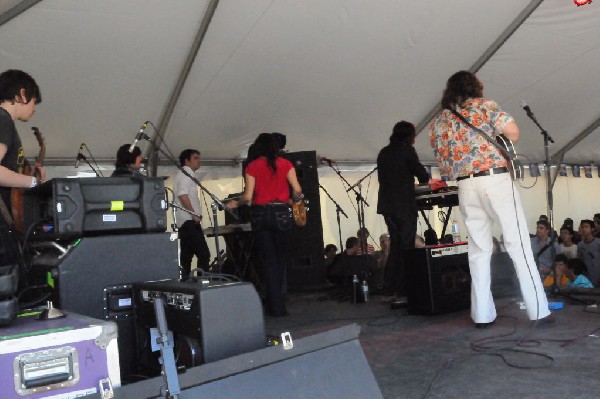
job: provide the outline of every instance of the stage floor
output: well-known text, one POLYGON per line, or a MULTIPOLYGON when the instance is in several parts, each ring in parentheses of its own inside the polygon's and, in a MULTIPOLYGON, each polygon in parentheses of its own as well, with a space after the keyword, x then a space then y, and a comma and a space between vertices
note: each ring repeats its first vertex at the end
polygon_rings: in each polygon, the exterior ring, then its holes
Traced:
MULTIPOLYGON (((534 328, 519 305, 520 297, 507 297, 496 300, 498 319, 490 329, 476 329, 467 310, 432 316, 409 316, 405 310, 393 310, 377 296, 372 296, 369 302, 355 305, 347 301, 340 302, 326 293, 295 293, 288 296, 288 310, 291 315, 281 318, 265 317, 266 333, 276 335, 289 330, 295 339, 354 323, 361 326, 360 341, 374 375, 385 398, 545 398, 597 398, 599 389, 596 378, 600 369, 600 309, 569 299, 554 297, 550 301, 564 301, 564 308, 553 312, 557 321, 549 327, 534 328)), ((596 299, 588 297, 585 302, 594 303, 596 299)))

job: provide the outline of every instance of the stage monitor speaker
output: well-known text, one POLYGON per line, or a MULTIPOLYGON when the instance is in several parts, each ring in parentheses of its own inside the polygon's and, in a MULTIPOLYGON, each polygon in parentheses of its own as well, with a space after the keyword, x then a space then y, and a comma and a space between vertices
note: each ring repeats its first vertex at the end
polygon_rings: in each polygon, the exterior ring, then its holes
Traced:
POLYGON ((25 215, 25 226, 32 229, 29 238, 31 240, 66 238, 106 234, 107 232, 118 233, 164 232, 167 226, 164 179, 156 177, 100 177, 98 178, 55 178, 25 192, 24 199, 25 215))
POLYGON ((170 235, 165 233, 151 233, 131 235, 114 235, 95 237, 87 237, 75 240, 69 246, 65 255, 52 247, 34 258, 31 272, 32 278, 44 283, 49 273, 55 287, 52 296, 55 307, 90 317, 115 321, 118 328, 118 340, 122 379, 126 380, 128 375, 134 371, 135 349, 135 336, 133 310, 133 283, 151 280, 179 278, 177 242, 170 239, 170 235))
POLYGON ((301 151, 283 154, 285 158, 292 162, 295 168, 305 199, 308 203, 307 224, 303 227, 294 226, 289 235, 286 260, 287 268, 287 281, 290 289, 299 289, 322 286, 327 283, 323 252, 324 247, 320 200, 319 179, 317 169, 316 151, 301 151))
POLYGON ((161 296, 165 303, 165 314, 169 330, 173 332, 179 366, 192 367, 260 349, 266 347, 266 340, 261 301, 252 284, 237 282, 200 282, 180 282, 176 280, 159 281, 134 284, 135 312, 138 354, 141 371, 150 375, 157 375, 160 371, 157 352, 151 352, 150 328, 156 328, 155 313, 153 303, 154 297, 161 296))
POLYGON ((470 283, 471 283, 467 253, 468 253, 468 245, 464 244, 446 246, 410 249, 405 251, 405 255, 407 282, 408 312, 412 314, 423 314, 428 315, 444 313, 470 308, 470 283))
POLYGON ((491 263, 491 279, 492 277, 491 287, 492 293, 495 298, 505 297, 519 295, 520 293, 520 287, 513 263, 508 253, 504 252, 497 252, 492 254, 491 263))
MULTIPOLYGON (((279 398, 296 399, 315 398, 324 399, 357 398, 382 399, 382 394, 367 361, 358 339, 360 328, 355 324, 293 341, 293 348, 286 350, 282 345, 274 346, 193 368, 178 376, 181 389, 180 398, 239 398, 250 399, 279 398)), ((145 398, 155 397, 165 385, 163 376, 116 388, 114 392, 114 399, 145 398)))

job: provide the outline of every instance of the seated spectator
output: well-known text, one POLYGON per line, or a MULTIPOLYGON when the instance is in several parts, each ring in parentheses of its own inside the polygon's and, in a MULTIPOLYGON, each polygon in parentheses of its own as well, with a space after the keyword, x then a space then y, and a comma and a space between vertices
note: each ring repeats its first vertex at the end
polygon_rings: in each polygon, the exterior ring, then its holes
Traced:
MULTIPOLYGON (((558 236, 557 232, 552 228, 551 230, 550 227, 549 228, 548 230, 552 233, 548 235, 553 239, 551 240, 557 240, 558 236)), ((547 222, 549 227, 550 225, 550 222, 548 216, 544 214, 543 214, 539 216, 538 220, 547 222)))
POLYGON ((582 220, 580 223, 580 228, 581 240, 577 245, 578 248, 577 257, 583 260, 587 268, 589 278, 593 285, 597 285, 600 275, 600 239, 594 236, 594 222, 591 220, 582 220))
POLYGON ((349 237, 346 241, 346 249, 341 253, 336 255, 331 263, 327 272, 328 280, 332 283, 340 285, 347 283, 349 277, 350 279, 353 274, 357 274, 366 275, 366 264, 364 270, 355 270, 358 263, 349 259, 352 258, 356 258, 360 260, 358 255, 360 249, 358 237, 349 237))
POLYGON ((594 233, 595 237, 600 238, 600 213, 596 213, 593 218, 594 226, 594 233))
POLYGON ((561 253, 565 255, 568 258, 573 258, 577 257, 577 246, 573 241, 573 229, 567 226, 563 226, 560 230, 559 240, 560 244, 559 245, 561 249, 561 253))
POLYGON ((329 268, 335 257, 338 249, 336 245, 332 244, 327 244, 324 249, 324 264, 327 269, 329 268))
MULTIPOLYGON (((557 279, 556 278, 558 288, 565 287, 569 280, 565 272, 567 266, 568 258, 563 254, 558 254, 555 258, 555 268, 557 279)), ((553 274, 551 270, 549 270, 545 278, 542 275, 544 287, 550 287, 554 286, 555 279, 553 274)))
POLYGON ((544 220, 539 220, 536 224, 536 235, 531 238, 531 247, 538 269, 542 274, 544 270, 551 269, 556 254, 560 253, 560 246, 549 237, 550 227, 549 223, 544 220))
POLYGON ((373 255, 375 251, 374 246, 368 243, 368 238, 370 237, 370 233, 367 228, 362 227, 357 232, 357 237, 359 241, 359 250, 358 255, 362 255, 364 253, 369 255, 373 255))
POLYGON ((374 293, 380 293, 383 289, 384 275, 385 269, 389 255, 390 247, 390 235, 386 233, 380 236, 379 240, 380 246, 380 250, 375 252, 374 256, 377 262, 371 264, 375 267, 370 270, 369 286, 371 291, 374 293))
POLYGON ((568 260, 567 265, 565 272, 570 281, 567 283, 567 287, 586 288, 595 288, 591 281, 583 274, 586 270, 586 265, 581 259, 577 258, 573 258, 568 260))

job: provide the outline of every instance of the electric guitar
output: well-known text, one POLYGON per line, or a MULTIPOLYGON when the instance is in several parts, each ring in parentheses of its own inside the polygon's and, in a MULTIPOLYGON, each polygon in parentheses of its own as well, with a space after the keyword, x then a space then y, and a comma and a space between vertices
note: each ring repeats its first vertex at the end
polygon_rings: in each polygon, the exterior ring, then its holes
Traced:
POLYGON ((308 201, 302 199, 297 202, 292 202, 292 215, 295 223, 298 227, 302 227, 306 225, 307 221, 307 213, 309 209, 307 206, 308 201))
POLYGON ((518 159, 513 142, 502 134, 496 136, 497 142, 503 147, 504 151, 500 150, 507 162, 507 166, 512 177, 513 181, 520 180, 524 179, 524 168, 518 159))
MULTIPOLYGON (((12 188, 11 193, 11 211, 14 224, 17 231, 24 234, 25 226, 24 217, 23 188, 12 188)), ((40 150, 36 162, 42 165, 44 161, 46 148, 45 147, 45 141, 41 133, 37 127, 31 127, 40 147, 40 150)), ((30 165, 26 159, 24 159, 21 169, 19 173, 30 176, 34 176, 39 179, 41 178, 37 169, 30 165)))

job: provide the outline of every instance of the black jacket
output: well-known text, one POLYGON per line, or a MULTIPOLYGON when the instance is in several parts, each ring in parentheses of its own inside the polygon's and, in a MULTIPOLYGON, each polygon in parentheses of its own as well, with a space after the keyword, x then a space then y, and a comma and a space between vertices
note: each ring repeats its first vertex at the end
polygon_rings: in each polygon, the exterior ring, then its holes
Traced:
POLYGON ((407 143, 393 143, 383 148, 380 152, 377 159, 379 187, 377 214, 387 214, 407 212, 416 212, 416 207, 414 183, 414 177, 416 176, 421 184, 426 183, 430 177, 425 168, 421 163, 413 146, 407 143))

